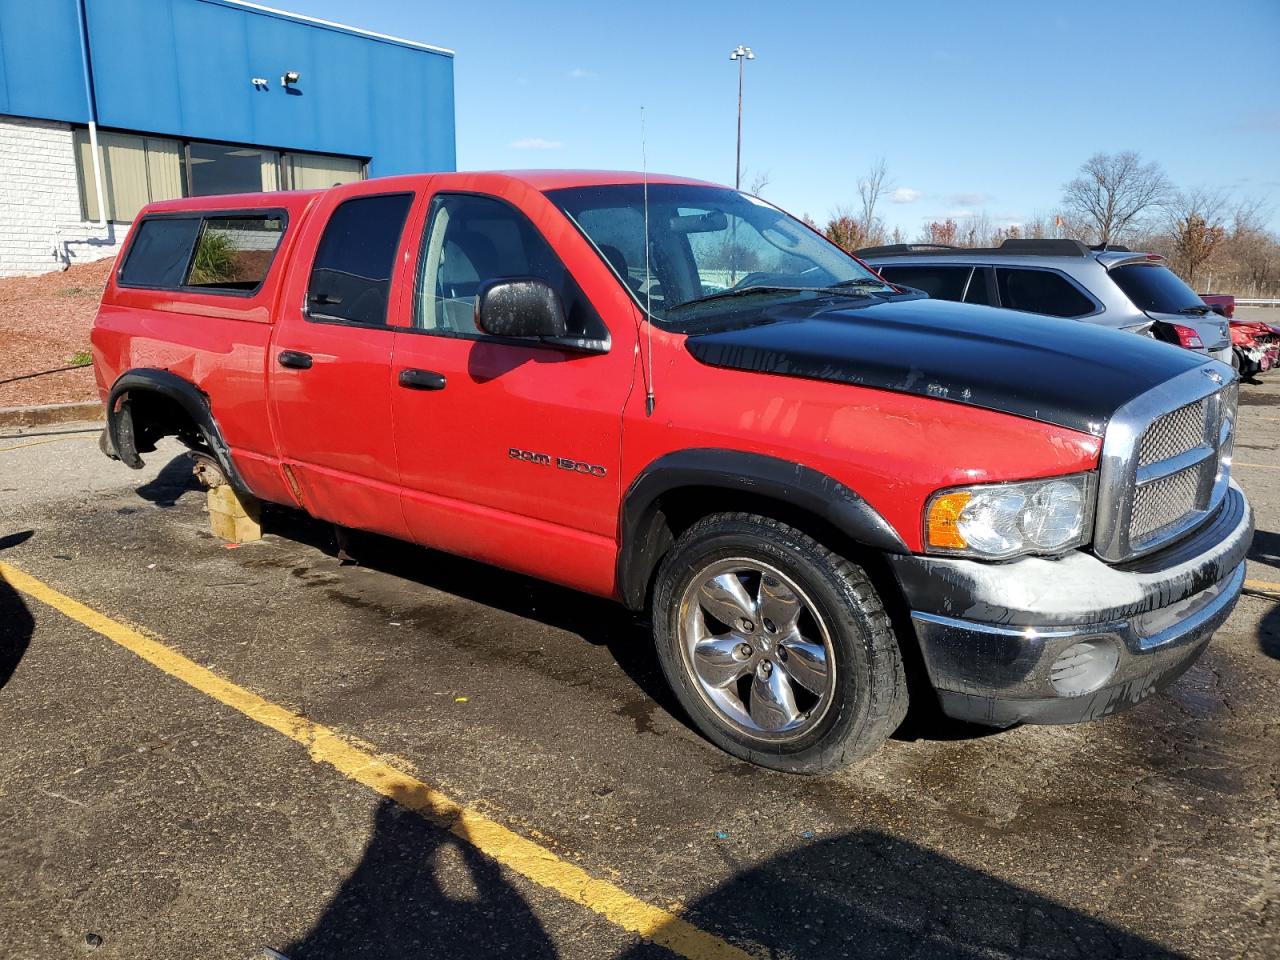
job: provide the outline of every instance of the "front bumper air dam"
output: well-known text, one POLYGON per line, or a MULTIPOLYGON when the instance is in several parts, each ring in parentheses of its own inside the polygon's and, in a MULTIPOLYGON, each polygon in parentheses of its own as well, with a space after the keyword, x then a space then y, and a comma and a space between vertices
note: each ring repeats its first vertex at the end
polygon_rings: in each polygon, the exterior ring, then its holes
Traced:
POLYGON ((1200 656, 1213 632, 1228 618, 1241 591, 1253 528, 1253 515, 1240 489, 1233 483, 1217 515, 1198 531, 1154 555, 1114 566, 1081 551, 1056 560, 1028 558, 1000 564, 944 558, 896 556, 890 558, 912 610, 912 620, 930 678, 948 717, 1000 727, 1021 723, 1068 723, 1104 717, 1132 705, 1172 683, 1200 656), (1073 692, 1060 658, 1072 648, 1100 651, 1099 682, 1073 692))

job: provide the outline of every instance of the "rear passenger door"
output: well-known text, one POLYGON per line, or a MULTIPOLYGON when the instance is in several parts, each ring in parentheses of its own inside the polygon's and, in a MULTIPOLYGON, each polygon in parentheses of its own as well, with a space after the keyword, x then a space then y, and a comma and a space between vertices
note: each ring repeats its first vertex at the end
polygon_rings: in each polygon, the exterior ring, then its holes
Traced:
POLYGON ((391 190, 377 182, 345 188, 324 196, 299 239, 294 262, 278 311, 277 330, 268 362, 276 430, 287 480, 309 513, 335 522, 403 537, 407 536, 400 500, 391 411, 392 304, 402 291, 406 223, 417 196, 413 190, 391 190))
POLYGON ((1063 274, 1049 269, 998 266, 994 269, 1000 304, 1004 308, 1064 318, 1080 318, 1098 312, 1102 307, 1063 274))

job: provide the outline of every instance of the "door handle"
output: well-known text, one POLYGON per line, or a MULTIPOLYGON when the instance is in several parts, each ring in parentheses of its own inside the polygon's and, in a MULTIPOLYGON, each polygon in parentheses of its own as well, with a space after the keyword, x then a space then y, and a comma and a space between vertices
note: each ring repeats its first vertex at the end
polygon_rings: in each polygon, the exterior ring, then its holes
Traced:
POLYGON ((286 350, 279 353, 277 358, 280 366, 293 369, 298 369, 303 370, 312 368, 313 362, 313 357, 309 354, 290 350, 286 350))
POLYGON ((441 390, 445 388, 447 381, 444 375, 432 371, 408 368, 400 371, 398 375, 398 382, 400 386, 411 389, 426 390, 441 390))

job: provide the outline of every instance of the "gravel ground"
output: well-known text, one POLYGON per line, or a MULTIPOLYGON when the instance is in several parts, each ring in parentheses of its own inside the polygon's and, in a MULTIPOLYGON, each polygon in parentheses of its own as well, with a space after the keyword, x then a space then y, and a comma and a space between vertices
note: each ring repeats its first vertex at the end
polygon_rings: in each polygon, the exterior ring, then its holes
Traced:
POLYGON ((89 350, 89 335, 99 300, 113 261, 109 258, 97 262, 74 266, 64 272, 0 280, 0 408, 51 403, 98 400, 92 369, 88 365, 71 369, 76 354, 89 350))

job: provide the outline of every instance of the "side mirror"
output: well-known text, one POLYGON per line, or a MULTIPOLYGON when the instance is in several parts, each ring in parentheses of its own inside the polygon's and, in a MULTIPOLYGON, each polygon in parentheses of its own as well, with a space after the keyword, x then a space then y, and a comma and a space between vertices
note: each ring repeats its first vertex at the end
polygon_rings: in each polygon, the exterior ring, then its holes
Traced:
POLYGON ((559 295, 544 281, 534 278, 507 278, 488 281, 481 286, 476 301, 475 320, 478 330, 493 336, 515 338, 562 338, 568 335, 564 311, 559 295))

